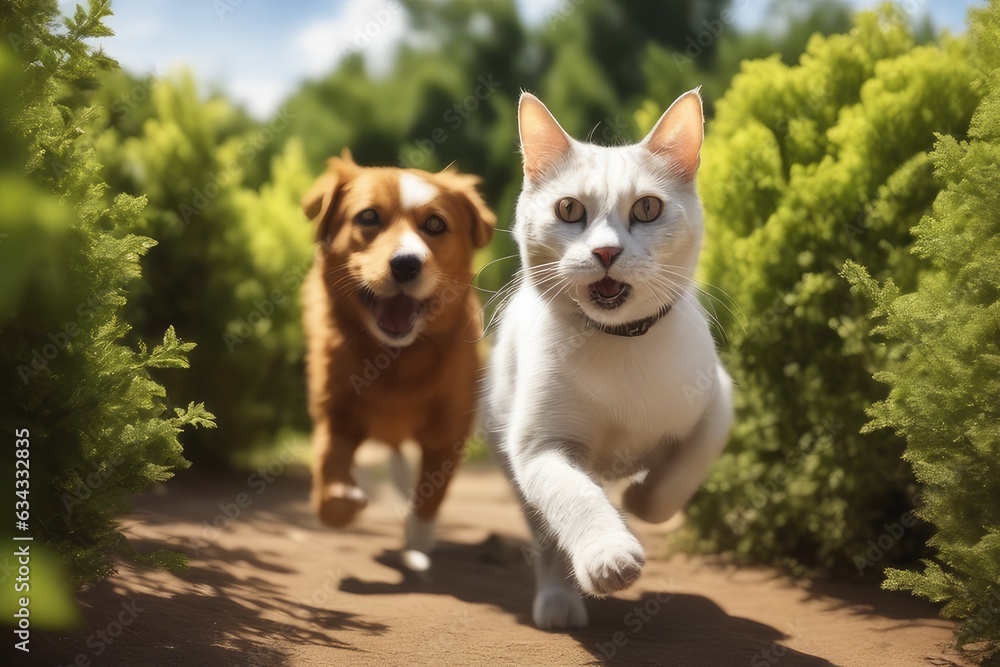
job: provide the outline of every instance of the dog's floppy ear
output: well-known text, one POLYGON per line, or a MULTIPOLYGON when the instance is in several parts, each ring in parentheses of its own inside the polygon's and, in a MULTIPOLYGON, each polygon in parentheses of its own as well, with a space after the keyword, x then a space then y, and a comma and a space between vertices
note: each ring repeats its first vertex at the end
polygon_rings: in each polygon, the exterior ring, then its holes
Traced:
POLYGON ((301 201, 302 208, 307 218, 317 223, 316 241, 322 241, 329 238, 336 230, 336 221, 332 220, 333 205, 341 188, 353 175, 357 168, 349 149, 344 147, 339 158, 332 158, 328 160, 326 172, 318 178, 311 188, 303 197, 301 201))
POLYGON ((471 214, 471 234, 474 247, 482 248, 489 244, 493 236, 496 220, 496 216, 478 191, 477 186, 480 182, 480 178, 469 174, 460 174, 446 169, 436 175, 444 178, 450 190, 464 199, 471 214))

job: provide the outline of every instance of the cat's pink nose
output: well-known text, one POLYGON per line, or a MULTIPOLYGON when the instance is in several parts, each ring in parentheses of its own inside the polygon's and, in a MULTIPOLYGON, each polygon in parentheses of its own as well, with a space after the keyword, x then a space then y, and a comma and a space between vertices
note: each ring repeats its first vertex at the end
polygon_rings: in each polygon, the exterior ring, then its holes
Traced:
POLYGON ((601 262, 605 268, 610 268, 619 254, 622 252, 622 248, 618 247, 601 247, 593 249, 593 253, 601 262))

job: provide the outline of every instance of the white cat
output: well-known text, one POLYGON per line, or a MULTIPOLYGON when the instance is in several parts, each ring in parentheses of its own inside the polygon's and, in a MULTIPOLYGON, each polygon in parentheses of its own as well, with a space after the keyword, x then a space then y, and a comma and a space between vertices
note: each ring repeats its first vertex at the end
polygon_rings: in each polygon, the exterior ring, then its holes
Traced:
POLYGON ((624 508, 645 521, 664 522, 688 501, 727 442, 732 419, 731 380, 720 365, 704 312, 694 293, 693 279, 702 240, 702 215, 695 182, 703 136, 703 110, 696 89, 677 98, 642 143, 603 148, 571 139, 536 96, 522 94, 518 111, 525 175, 513 229, 523 268, 515 292, 502 313, 485 402, 485 424, 488 436, 520 497, 535 538, 536 593, 533 608, 534 624, 545 629, 584 627, 588 621, 580 591, 601 597, 626 588, 640 576, 645 552, 605 493, 601 480, 632 475, 633 482, 623 497, 624 508))

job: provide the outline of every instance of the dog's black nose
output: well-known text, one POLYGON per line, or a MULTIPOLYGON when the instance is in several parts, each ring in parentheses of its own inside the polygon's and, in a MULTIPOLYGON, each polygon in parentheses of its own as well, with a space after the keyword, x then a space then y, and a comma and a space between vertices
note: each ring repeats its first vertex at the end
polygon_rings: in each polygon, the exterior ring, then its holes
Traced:
POLYGON ((392 274, 396 281, 400 283, 407 283, 416 279, 420 272, 422 265, 422 260, 416 255, 409 254, 407 255, 398 255, 391 258, 389 263, 392 274))

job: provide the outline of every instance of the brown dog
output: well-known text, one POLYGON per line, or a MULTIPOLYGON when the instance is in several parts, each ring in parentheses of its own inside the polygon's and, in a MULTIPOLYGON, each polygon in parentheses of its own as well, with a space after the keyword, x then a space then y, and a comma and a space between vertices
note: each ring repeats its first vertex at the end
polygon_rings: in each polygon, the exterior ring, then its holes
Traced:
POLYGON ((422 470, 406 523, 407 563, 416 570, 428 567, 436 514, 462 453, 472 423, 479 370, 476 342, 481 336, 480 304, 471 286, 473 254, 490 241, 496 219, 476 190, 478 178, 449 171, 432 173, 411 169, 359 167, 346 148, 302 200, 304 212, 317 223, 317 257, 304 285, 304 319, 307 342, 307 369, 310 413, 314 424, 313 504, 322 522, 338 528, 349 523, 368 501, 353 479, 351 468, 356 448, 369 437, 397 448, 403 441, 414 438, 422 448, 422 470))

